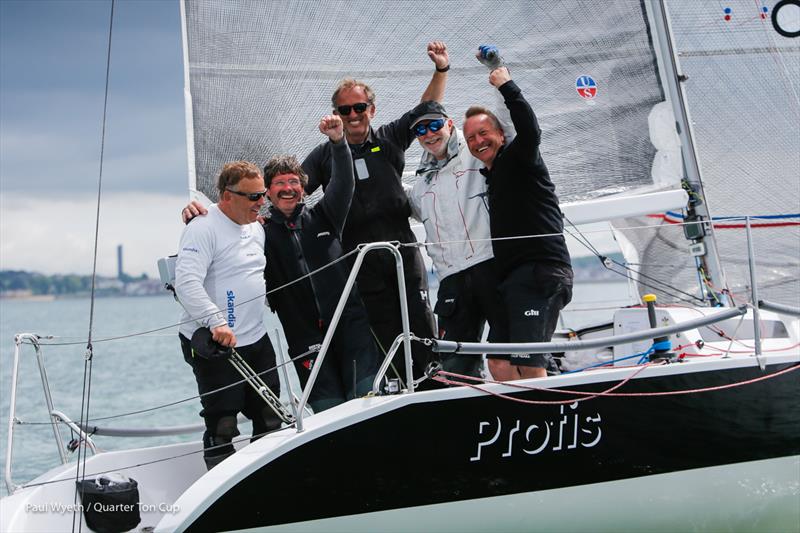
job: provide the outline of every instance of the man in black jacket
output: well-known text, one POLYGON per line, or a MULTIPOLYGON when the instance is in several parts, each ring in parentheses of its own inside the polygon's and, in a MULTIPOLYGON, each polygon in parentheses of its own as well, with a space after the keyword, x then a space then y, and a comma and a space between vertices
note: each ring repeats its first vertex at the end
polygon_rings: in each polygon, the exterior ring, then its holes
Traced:
MULTIPOLYGON (((358 244, 377 241, 396 241, 413 244, 416 240, 409 224, 410 207, 402 185, 402 175, 405 163, 405 153, 415 138, 410 128, 414 116, 419 116, 425 108, 423 103, 394 121, 375 129, 369 125, 376 111, 374 92, 366 83, 346 78, 338 86, 332 96, 333 112, 342 118, 347 142, 353 155, 356 177, 355 191, 342 237, 345 253, 353 250, 358 244)), ((394 258, 388 251, 381 250, 368 253, 358 276, 358 285, 368 313, 370 325, 384 351, 388 350, 392 342, 402 331, 398 287, 394 258)), ((435 321, 428 302, 427 276, 420 250, 403 246, 400 250, 402 256, 411 331, 419 337, 431 338, 435 337, 435 321)), ((303 169, 310 178, 305 190, 309 195, 321 186, 327 191, 330 181, 331 148, 328 142, 316 147, 303 161, 303 169)), ((427 45, 427 54, 436 67, 431 80, 420 101, 442 101, 449 67, 449 57, 444 43, 435 40, 427 45)), ((433 356, 429 349, 415 341, 412 345, 415 377, 420 377, 433 356)), ((394 360, 395 370, 405 379, 402 351, 398 351, 394 360)))
MULTIPOLYGON (((493 113, 482 107, 472 107, 467 111, 463 130, 470 152, 486 166, 481 171, 487 178, 492 244, 500 282, 500 291, 509 321, 509 342, 549 342, 556 327, 559 313, 571 300, 573 276, 569 255, 563 234, 563 223, 555 188, 540 152, 541 132, 535 114, 499 58, 496 48, 481 46, 477 59, 491 68, 489 81, 502 93, 516 132, 516 137, 506 145, 506 137, 500 122, 493 113)), ((509 366, 495 378, 504 380, 547 376, 547 369, 557 370, 550 354, 511 354, 509 366)))
MULTIPOLYGON (((319 129, 329 137, 330 166, 330 180, 323 198, 310 209, 302 202, 308 178, 294 156, 277 156, 270 159, 264 170, 267 193, 271 202, 270 217, 265 221, 267 263, 265 274, 269 292, 267 298, 271 309, 278 314, 288 342, 290 355, 294 357, 307 351, 314 345, 322 342, 349 274, 349 265, 341 261, 288 286, 283 286, 340 258, 343 254, 340 238, 354 191, 353 163, 348 146, 344 141, 342 120, 338 116, 331 115, 321 118, 319 129)), ((311 406, 318 412, 369 392, 380 363, 380 356, 370 331, 366 311, 355 287, 350 295, 310 396, 311 406)), ((295 368, 304 387, 316 360, 316 353, 295 361, 295 368)))

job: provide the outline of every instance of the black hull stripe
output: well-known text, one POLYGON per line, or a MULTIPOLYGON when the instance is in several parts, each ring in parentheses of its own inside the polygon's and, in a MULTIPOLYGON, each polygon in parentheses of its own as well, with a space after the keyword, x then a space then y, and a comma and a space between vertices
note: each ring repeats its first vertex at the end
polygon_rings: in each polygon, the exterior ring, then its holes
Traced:
MULTIPOLYGON (((598 398, 567 406, 527 405, 486 396, 413 404, 338 430, 295 449, 262 467, 230 489, 197 519, 188 531, 213 531, 250 528, 463 500, 538 491, 800 454, 800 383, 794 371, 781 376, 741 387, 698 394, 654 397, 598 398)), ((625 385, 619 392, 657 392, 713 387, 763 376, 757 367, 726 370, 637 379, 625 385)), ((521 398, 537 400, 563 400, 565 396, 543 391, 528 391, 513 394, 521 398)), ((573 390, 602 391, 610 384, 598 383, 573 390)), ((790 365, 773 365, 766 370, 771 373, 790 365)))

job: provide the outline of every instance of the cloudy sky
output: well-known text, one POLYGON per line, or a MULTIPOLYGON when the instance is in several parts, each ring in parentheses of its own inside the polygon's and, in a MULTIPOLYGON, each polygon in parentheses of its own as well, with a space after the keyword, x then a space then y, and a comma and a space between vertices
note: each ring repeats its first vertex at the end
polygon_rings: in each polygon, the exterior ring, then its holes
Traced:
MULTIPOLYGON (((110 1, 1 0, 0 9, 0 269, 22 269, 50 273, 91 273, 100 168, 101 137, 110 11, 110 1)), ((187 177, 183 101, 183 79, 179 4, 171 0, 125 0, 116 2, 113 29, 98 248, 98 273, 116 275, 116 245, 124 245, 126 271, 130 274, 156 274, 156 258, 175 252, 181 228, 178 212, 187 199, 187 177)))
MULTIPOLYGON (((100 162, 103 107, 111 0, 0 0, 0 270, 14 269, 53 273, 92 273, 100 162)), ((178 213, 188 199, 183 97, 183 69, 178 0, 121 0, 116 3, 114 16, 98 242, 98 274, 116 276, 116 246, 124 245, 124 270, 131 275, 157 275, 156 259, 175 252, 182 225, 178 213)), ((616 248, 606 234, 592 237, 600 249, 616 248)), ((572 245, 574 253, 586 254, 586 249, 572 245)))

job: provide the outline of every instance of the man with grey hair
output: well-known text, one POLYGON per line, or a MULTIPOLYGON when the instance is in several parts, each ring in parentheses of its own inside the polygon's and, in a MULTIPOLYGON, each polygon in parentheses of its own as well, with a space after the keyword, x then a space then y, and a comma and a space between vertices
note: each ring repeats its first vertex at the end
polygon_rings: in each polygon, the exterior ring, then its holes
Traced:
MULTIPOLYGON (((435 311, 438 318, 439 339, 480 343, 486 322, 490 327, 488 341, 493 342, 506 342, 507 326, 499 296, 490 236, 490 223, 485 180, 480 173, 482 162, 470 154, 463 136, 439 102, 429 101, 414 116, 410 128, 425 151, 416 172, 418 180, 408 192, 413 214, 425 227, 428 246, 427 251, 433 262, 440 280, 435 311)), ((481 378, 482 358, 478 355, 451 354, 442 357, 442 368, 449 372, 481 378)), ((498 365, 505 356, 489 354, 487 358, 489 370, 498 380, 505 377, 498 365)))

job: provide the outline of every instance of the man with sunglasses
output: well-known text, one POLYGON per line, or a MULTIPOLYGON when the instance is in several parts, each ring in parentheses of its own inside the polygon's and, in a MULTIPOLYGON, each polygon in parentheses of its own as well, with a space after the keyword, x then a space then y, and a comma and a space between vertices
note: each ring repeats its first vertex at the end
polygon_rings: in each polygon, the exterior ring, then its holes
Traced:
MULTIPOLYGON (((486 178, 491 225, 492 245, 500 281, 500 292, 509 325, 509 342, 547 342, 551 340, 560 312, 571 300, 573 276, 569 254, 563 234, 563 221, 555 188, 540 152, 541 132, 536 116, 503 63, 496 48, 492 46, 481 46, 476 58, 490 69, 489 82, 502 94, 517 136, 511 141, 495 114, 483 107, 473 106, 467 110, 463 130, 469 150, 482 164, 481 172, 486 178)), ((508 379, 545 377, 548 370, 558 372, 550 354, 511 354, 508 368, 508 379)))
MULTIPOLYGON (((265 221, 267 262, 265 274, 269 292, 267 296, 271 309, 277 313, 283 327, 299 379, 304 388, 316 361, 316 352, 295 360, 324 339, 349 274, 349 266, 343 262, 335 262, 343 256, 340 238, 354 190, 353 164, 349 148, 343 139, 343 126, 340 116, 330 115, 320 119, 319 130, 329 137, 331 157, 330 181, 323 198, 311 208, 303 203, 305 186, 308 179, 296 157, 283 155, 271 158, 265 167, 264 174, 271 205, 269 218, 265 221)), ((310 405, 318 412, 369 392, 381 360, 375 341, 370 333, 367 315, 355 286, 349 296, 310 396, 310 405)))
MULTIPOLYGON (((489 322, 490 330, 488 340, 492 342, 506 342, 507 329, 498 292, 490 235, 490 226, 485 180, 479 171, 483 164, 470 153, 463 136, 438 102, 428 100, 413 118, 411 129, 425 152, 416 171, 417 179, 408 194, 414 217, 423 223, 429 244, 427 251, 433 262, 440 280, 435 311, 438 318, 439 338, 457 341, 480 342, 485 324, 489 322)), ((482 359, 478 355, 453 355, 443 356, 442 364, 445 371, 481 378, 482 359)), ((502 363, 501 356, 489 355, 487 359, 490 372, 498 379, 505 375, 495 367, 502 363)))
POLYGON ((276 395, 280 393, 280 385, 276 372, 267 372, 276 365, 275 354, 263 321, 264 300, 265 234, 257 219, 266 191, 261 170, 251 163, 240 161, 224 165, 218 179, 219 202, 208 207, 208 215, 185 227, 181 236, 175 271, 175 291, 183 307, 179 336, 185 360, 192 367, 201 396, 202 412, 206 427, 203 438, 205 466, 210 469, 234 452, 232 439, 239 434, 236 417, 240 411, 253 421, 253 438, 280 427, 281 422, 275 414, 251 388, 243 383, 231 386, 242 379, 224 355, 199 354, 194 351, 190 340, 200 328, 210 328, 212 339, 225 347, 234 347, 244 360, 257 372, 266 372, 261 377, 276 395))
MULTIPOLYGON (((410 128, 413 109, 395 120, 376 129, 370 125, 376 111, 374 91, 365 83, 346 78, 338 85, 331 98, 334 113, 343 119, 346 140, 352 153, 356 177, 355 191, 342 236, 344 251, 349 252, 361 243, 380 241, 396 241, 413 244, 416 240, 409 224, 410 207, 402 185, 402 174, 405 162, 405 153, 415 138, 410 128)), ((397 278, 393 256, 387 251, 375 251, 367 255, 357 278, 360 292, 367 309, 371 328, 384 351, 388 350, 392 342, 402 331, 397 278)), ((421 253, 417 248, 403 246, 400 250, 403 260, 411 330, 419 337, 434 337, 434 318, 428 303, 427 277, 421 253)), ((309 195, 319 187, 327 188, 330 182, 331 150, 329 143, 324 143, 313 150, 302 163, 309 180, 306 191, 309 195)), ((436 67, 430 82, 420 101, 443 99, 449 65, 449 57, 444 43, 436 41, 428 44, 427 54, 436 67)), ((415 377, 421 376, 433 355, 430 350, 419 343, 412 343, 415 377)), ((395 370, 405 380, 402 353, 397 353, 394 363, 395 370)))

